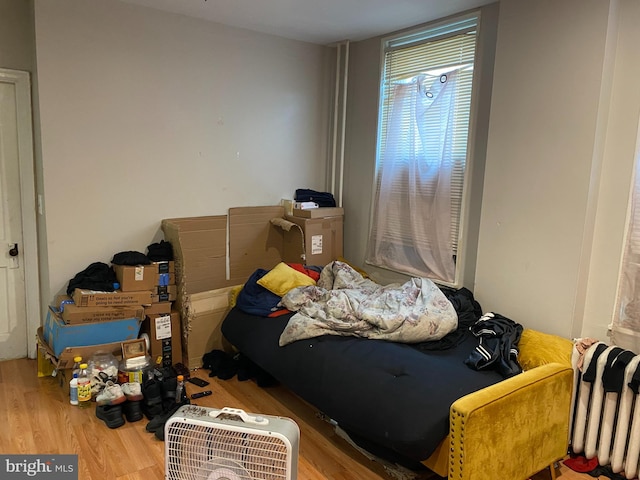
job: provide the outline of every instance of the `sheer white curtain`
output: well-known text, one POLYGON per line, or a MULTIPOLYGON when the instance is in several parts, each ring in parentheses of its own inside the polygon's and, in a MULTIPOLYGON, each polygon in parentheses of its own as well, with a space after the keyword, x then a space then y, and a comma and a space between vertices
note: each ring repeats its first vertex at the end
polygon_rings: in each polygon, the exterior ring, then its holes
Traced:
POLYGON ((411 274, 451 283, 455 280, 455 254, 451 237, 451 218, 452 198, 451 179, 453 171, 452 147, 454 138, 453 124, 459 69, 438 75, 421 75, 396 84, 391 97, 390 114, 379 165, 374 212, 367 262, 395 270, 406 271, 408 265, 412 269, 411 274))
POLYGON ((640 354, 640 129, 639 131, 636 152, 634 182, 632 191, 628 226, 618 291, 617 306, 612 325, 612 343, 640 354))

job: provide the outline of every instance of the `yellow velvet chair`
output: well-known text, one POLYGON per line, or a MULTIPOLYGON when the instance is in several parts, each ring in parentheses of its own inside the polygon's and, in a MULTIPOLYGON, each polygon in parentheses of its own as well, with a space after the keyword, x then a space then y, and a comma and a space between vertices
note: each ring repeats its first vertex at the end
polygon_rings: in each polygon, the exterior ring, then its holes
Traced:
POLYGON ((450 480, 524 480, 547 467, 551 468, 551 478, 555 479, 554 463, 566 455, 568 448, 570 406, 573 384, 573 374, 571 359, 573 345, 570 340, 525 328, 519 344, 520 353, 519 360, 524 372, 518 375, 458 399, 450 408, 450 433, 430 458, 423 462, 429 469, 450 480))

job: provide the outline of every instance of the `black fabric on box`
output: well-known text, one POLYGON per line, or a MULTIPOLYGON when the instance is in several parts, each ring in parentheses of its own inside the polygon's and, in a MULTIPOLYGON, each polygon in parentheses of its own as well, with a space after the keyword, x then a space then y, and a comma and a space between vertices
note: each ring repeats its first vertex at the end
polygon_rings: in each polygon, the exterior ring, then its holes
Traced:
POLYGON ((78 273, 69 281, 67 289, 67 294, 71 296, 76 287, 77 288, 101 291, 111 292, 115 291, 114 284, 118 282, 115 272, 111 266, 101 262, 94 262, 84 270, 78 273))
POLYGON ((449 406, 460 397, 503 380, 496 371, 474 371, 462 363, 475 347, 476 338, 467 331, 457 347, 444 350, 422 352, 406 344, 360 338, 328 335, 312 339, 297 341, 283 347, 278 345, 279 336, 292 314, 269 318, 247 314, 234 307, 222 323, 222 333, 237 349, 291 390, 336 422, 346 431, 376 445, 412 460, 421 461, 429 457, 449 432, 449 406))
POLYGON ((173 249, 171 243, 164 240, 162 240, 158 243, 150 244, 147 248, 147 256, 152 262, 169 261, 174 260, 173 249))
POLYGON ((144 254, 140 252, 134 251, 123 251, 125 252, 120 252, 114 255, 111 263, 115 265, 137 266, 138 265, 149 265, 151 262, 148 257, 144 254))
POLYGON ((319 207, 336 207, 336 203, 333 195, 329 192, 319 192, 314 190, 308 189, 297 189, 295 192, 295 196, 294 198, 296 202, 313 202, 317 203, 319 207))

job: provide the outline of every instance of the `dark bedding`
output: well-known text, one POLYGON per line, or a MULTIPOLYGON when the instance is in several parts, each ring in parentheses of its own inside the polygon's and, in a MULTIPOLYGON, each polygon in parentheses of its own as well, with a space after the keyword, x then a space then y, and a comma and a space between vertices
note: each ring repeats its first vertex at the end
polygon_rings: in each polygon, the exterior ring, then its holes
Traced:
POLYGON ((473 371, 463 363, 477 344, 477 339, 465 329, 460 331, 455 347, 443 350, 418 349, 411 345, 378 340, 327 335, 307 340, 302 340, 280 347, 279 338, 291 314, 270 318, 250 315, 234 307, 222 323, 222 333, 241 352, 291 390, 336 422, 355 438, 363 439, 374 454, 376 449, 389 450, 409 459, 420 461, 428 458, 449 431, 449 406, 458 398, 504 379, 496 371, 473 371))

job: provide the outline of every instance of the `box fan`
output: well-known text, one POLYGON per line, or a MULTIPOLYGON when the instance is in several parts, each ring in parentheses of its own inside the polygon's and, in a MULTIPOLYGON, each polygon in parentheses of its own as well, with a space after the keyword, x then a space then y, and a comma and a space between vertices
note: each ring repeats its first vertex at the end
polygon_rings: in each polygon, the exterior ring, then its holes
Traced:
POLYGON ((297 464, 300 432, 297 424, 291 419, 273 416, 249 414, 242 410, 230 408, 216 409, 191 405, 184 405, 165 423, 165 480, 295 480, 297 476, 297 464))

